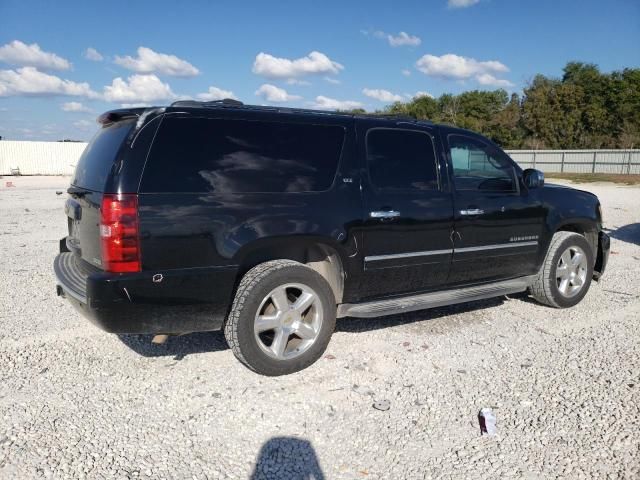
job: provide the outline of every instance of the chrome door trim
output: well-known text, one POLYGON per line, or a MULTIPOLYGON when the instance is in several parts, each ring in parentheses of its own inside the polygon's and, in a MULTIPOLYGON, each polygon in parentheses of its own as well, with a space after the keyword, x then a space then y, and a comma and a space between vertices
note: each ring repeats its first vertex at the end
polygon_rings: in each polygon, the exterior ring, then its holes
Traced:
POLYGON ((480 246, 469 247, 455 248, 454 253, 462 252, 460 253, 488 250, 519 247, 534 246, 538 245, 538 241, 526 241, 524 242, 515 242, 500 244, 496 244, 480 246))
POLYGON ((537 241, 525 241, 523 242, 515 242, 500 244, 493 244, 489 245, 438 250, 426 251, 409 252, 398 254, 390 254, 367 256, 364 257, 365 262, 379 261, 404 258, 439 255, 470 252, 518 247, 535 246, 539 245, 537 241))
POLYGON ((404 258, 423 256, 440 255, 445 254, 449 254, 453 253, 453 249, 446 249, 442 250, 424 251, 402 253, 400 254, 391 254, 383 255, 365 256, 365 262, 386 260, 404 258))

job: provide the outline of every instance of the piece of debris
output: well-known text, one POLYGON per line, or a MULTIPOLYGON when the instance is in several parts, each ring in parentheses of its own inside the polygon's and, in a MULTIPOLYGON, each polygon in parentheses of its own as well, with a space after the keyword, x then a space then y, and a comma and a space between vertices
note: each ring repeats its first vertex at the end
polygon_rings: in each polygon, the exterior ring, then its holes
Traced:
POLYGON ((56 191, 56 193, 55 191, 56 195, 61 195, 64 193, 61 191, 56 191))
POLYGON ((478 415, 481 430, 481 434, 491 435, 495 435, 497 433, 496 422, 496 417, 494 413, 491 408, 486 407, 481 409, 478 415))
POLYGON ((155 344, 164 344, 167 340, 169 336, 165 334, 156 334, 152 339, 152 343, 155 344))
POLYGON ((326 354, 324 358, 328 360, 333 360, 337 358, 335 356, 331 354, 326 354))
POLYGON ((390 401, 388 400, 380 400, 373 403, 373 408, 380 411, 386 411, 390 409, 390 401))
POLYGON ((410 342, 406 341, 402 343, 402 346, 406 347, 410 346, 410 342))
POLYGON ((355 384, 354 384, 352 388, 353 391, 361 395, 366 395, 373 396, 374 392, 370 389, 367 387, 355 384))
POLYGON ((5 183, 6 187, 14 187, 16 186, 12 183, 14 182, 8 181, 5 183))

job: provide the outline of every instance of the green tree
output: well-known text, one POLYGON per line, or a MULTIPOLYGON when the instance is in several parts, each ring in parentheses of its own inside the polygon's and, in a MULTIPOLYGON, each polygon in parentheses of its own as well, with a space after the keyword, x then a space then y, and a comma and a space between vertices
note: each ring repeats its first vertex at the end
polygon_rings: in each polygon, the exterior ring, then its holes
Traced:
MULTIPOLYGON (((568 62, 560 79, 537 75, 524 90, 522 96, 514 93, 509 96, 505 90, 485 91, 469 91, 456 95, 448 93, 436 98, 421 96, 406 102, 395 102, 384 109, 381 113, 407 115, 417 119, 426 119, 473 130, 484 134, 505 148, 544 148, 563 149, 596 148, 638 148, 640 144, 640 69, 626 69, 603 74, 596 65, 579 62, 568 62)), ((352 113, 365 113, 361 108, 352 113)))

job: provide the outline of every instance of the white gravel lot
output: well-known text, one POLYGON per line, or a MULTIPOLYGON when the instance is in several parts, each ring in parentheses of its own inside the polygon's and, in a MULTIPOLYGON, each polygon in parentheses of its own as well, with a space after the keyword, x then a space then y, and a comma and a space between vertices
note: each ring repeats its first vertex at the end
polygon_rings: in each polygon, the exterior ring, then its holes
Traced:
POLYGON ((164 346, 151 346, 148 337, 122 337, 102 333, 55 295, 52 262, 67 226, 62 207, 67 196, 54 193, 67 187, 67 177, 6 177, 0 180, 0 235, 2 250, 0 273, 0 478, 334 478, 526 478, 640 478, 640 188, 593 184, 581 186, 598 194, 604 206, 605 222, 613 237, 610 263, 605 276, 580 305, 570 310, 553 310, 521 296, 498 299, 373 320, 341 319, 324 359, 299 374, 277 378, 258 377, 235 360, 220 333, 195 334, 171 339, 164 346), (498 436, 480 437, 477 415, 481 407, 492 407, 497 415, 498 436), (389 411, 372 409, 374 401, 389 400, 389 411))

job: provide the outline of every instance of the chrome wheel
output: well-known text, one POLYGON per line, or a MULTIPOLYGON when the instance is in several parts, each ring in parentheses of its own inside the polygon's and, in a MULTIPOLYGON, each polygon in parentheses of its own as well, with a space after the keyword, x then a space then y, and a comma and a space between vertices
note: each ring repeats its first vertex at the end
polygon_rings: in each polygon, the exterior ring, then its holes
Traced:
POLYGON ((556 269, 556 279, 558 290, 563 297, 570 298, 578 294, 582 289, 585 284, 588 270, 587 261, 587 256, 583 250, 577 246, 571 246, 564 251, 558 261, 556 269))
POLYGON ((314 344, 319 335, 323 319, 323 313, 322 304, 317 293, 309 287, 302 284, 293 283, 280 286, 271 291, 262 301, 255 317, 254 326, 255 339, 262 351, 271 357, 280 360, 289 360, 302 354, 314 344))

